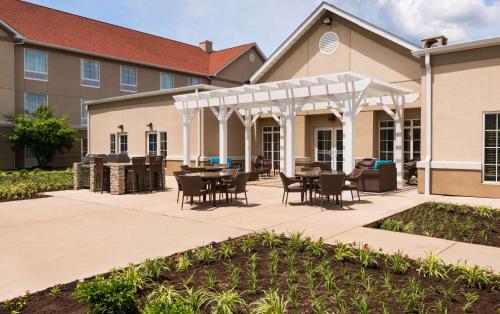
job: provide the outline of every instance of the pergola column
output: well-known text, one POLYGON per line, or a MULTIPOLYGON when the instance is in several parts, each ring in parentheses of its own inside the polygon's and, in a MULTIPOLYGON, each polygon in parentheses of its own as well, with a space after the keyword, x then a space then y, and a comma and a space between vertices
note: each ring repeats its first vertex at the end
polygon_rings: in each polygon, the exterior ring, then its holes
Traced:
POLYGON ((342 120, 343 124, 343 128, 342 132, 343 136, 343 171, 346 173, 350 173, 355 167, 355 156, 354 152, 355 142, 355 120, 356 112, 350 111, 345 111, 342 120))
POLYGON ((245 132, 245 171, 250 173, 251 169, 251 137, 252 119, 249 108, 245 112, 245 118, 244 122, 245 132))
POLYGON ((404 165, 404 145, 403 141, 404 135, 404 109, 403 105, 396 101, 395 117, 394 122, 395 127, 394 131, 395 135, 394 148, 394 162, 396 163, 397 171, 397 183, 399 187, 403 187, 404 165))
POLYGON ((191 131, 190 133, 191 128, 192 110, 188 109, 184 109, 182 112, 183 122, 183 165, 190 165, 190 158, 191 156, 190 148, 191 131))
POLYGON ((222 165, 227 163, 227 125, 228 115, 227 108, 224 106, 219 108, 219 161, 222 165))
POLYGON ((295 174, 295 104, 291 101, 286 104, 284 115, 285 137, 285 175, 292 178, 295 174))

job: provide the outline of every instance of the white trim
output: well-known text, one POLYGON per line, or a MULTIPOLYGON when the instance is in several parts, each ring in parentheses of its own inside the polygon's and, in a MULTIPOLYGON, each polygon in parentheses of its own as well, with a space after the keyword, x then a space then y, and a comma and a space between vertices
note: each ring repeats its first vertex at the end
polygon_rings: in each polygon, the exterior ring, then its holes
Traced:
POLYGON ((95 59, 84 58, 80 58, 81 62, 80 63, 81 67, 80 84, 82 87, 96 88, 100 88, 100 76, 101 78, 100 71, 100 61, 94 60, 95 59), (84 62, 85 60, 95 62, 97 63, 98 71, 98 75, 99 79, 94 79, 84 78, 84 62), (84 80, 89 81, 97 82, 98 84, 97 86, 87 85, 83 83, 84 80))
POLYGON ((420 57, 429 54, 440 54, 465 50, 481 48, 485 47, 492 46, 500 45, 500 37, 491 37, 493 38, 488 38, 477 40, 459 43, 448 45, 430 48, 422 49, 417 49, 411 52, 413 56, 420 57))
POLYGON ((156 154, 152 155, 153 156, 158 156, 159 154, 159 132, 157 131, 147 131, 145 135, 146 139, 146 156, 150 156, 149 145, 149 135, 151 134, 155 134, 156 136, 156 154))
MULTIPOLYGON (((482 121, 482 157, 481 164, 483 165, 482 170, 482 174, 481 178, 483 183, 494 184, 500 184, 500 180, 492 181, 487 181, 484 179, 484 175, 486 164, 485 160, 486 154, 485 138, 486 132, 486 126, 485 122, 486 115, 491 114, 496 116, 500 115, 500 111, 486 111, 488 112, 483 112, 482 121)), ((496 151, 500 149, 500 138, 497 137, 496 151)), ((498 174, 498 167, 500 167, 500 162, 498 154, 497 156, 497 160, 496 164, 497 168, 497 176, 498 174)), ((497 125, 497 127, 496 131, 500 133, 500 125, 497 125)))
MULTIPOLYGON (((330 163, 333 170, 334 160, 334 152, 335 138, 336 136, 334 127, 316 127, 318 128, 314 128, 314 154, 313 158, 315 162, 318 162, 318 132, 321 131, 330 131, 331 136, 330 140, 331 144, 330 153, 330 163)), ((325 161, 320 161, 323 162, 325 161)))
POLYGON ((21 33, 16 30, 11 26, 7 23, 1 19, 0 20, 0 25, 4 27, 9 31, 14 34, 15 39, 22 40, 26 39, 25 38, 21 33))
POLYGON ((426 168, 425 166, 424 185, 424 191, 426 195, 431 195, 431 175, 430 171, 432 156, 432 127, 433 123, 432 118, 432 107, 433 103, 432 98, 433 91, 432 90, 433 86, 432 77, 432 73, 431 56, 428 52, 425 56, 426 80, 425 84, 426 88, 425 101, 425 160, 426 168))
POLYGON ((331 12, 367 30, 391 41, 411 51, 419 50, 419 47, 401 38, 382 29, 359 18, 336 7, 330 4, 324 2, 319 5, 299 27, 286 39, 270 57, 251 77, 250 80, 253 84, 260 79, 304 34, 315 24, 325 12, 331 12))
POLYGON ((124 154, 128 154, 128 133, 126 132, 119 132, 118 134, 117 132, 118 146, 118 150, 117 150, 119 154, 126 153, 124 154), (127 144, 127 149, 126 151, 122 151, 121 148, 122 141, 121 140, 121 136, 124 135, 125 135, 127 139, 126 146, 127 144))
POLYGON ((48 80, 48 73, 49 68, 48 59, 48 52, 44 50, 37 49, 28 47, 24 47, 23 50, 23 75, 24 79, 30 80, 47 82, 48 80), (46 65, 47 71, 45 72, 38 71, 26 70, 26 51, 29 50, 37 51, 45 53, 46 65), (46 79, 26 77, 26 73, 30 73, 41 74, 46 75, 47 77, 46 79))
POLYGON ((175 84, 174 79, 174 74, 170 72, 166 72, 163 71, 159 72, 159 90, 168 90, 174 88, 175 84), (166 74, 171 76, 171 78, 172 86, 169 88, 162 88, 162 74, 166 74))
MULTIPOLYGON (((469 162, 463 161, 465 162, 455 161, 432 161, 430 164, 430 168, 433 169, 442 169, 465 170, 476 170, 480 171, 482 170, 482 166, 481 162, 469 162)), ((417 168, 421 169, 426 168, 427 168, 428 163, 424 161, 419 161, 421 162, 417 162, 417 168)))
POLYGON ((135 93, 137 92, 138 74, 137 67, 133 66, 125 65, 120 65, 120 91, 123 92, 135 93), (122 71, 124 67, 131 68, 135 70, 135 84, 126 84, 122 82, 122 71), (133 90, 126 90, 122 89, 122 86, 128 86, 136 88, 133 90))

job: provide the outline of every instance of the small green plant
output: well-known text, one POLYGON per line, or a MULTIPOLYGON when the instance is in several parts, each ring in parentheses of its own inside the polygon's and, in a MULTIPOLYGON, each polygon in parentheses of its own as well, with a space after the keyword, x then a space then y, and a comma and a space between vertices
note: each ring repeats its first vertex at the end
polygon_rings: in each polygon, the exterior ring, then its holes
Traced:
POLYGON ((214 249, 211 245, 201 247, 194 252, 194 258, 199 262, 203 264, 213 263, 216 259, 216 253, 214 249))
POLYGON ((282 244, 282 242, 281 237, 272 231, 264 231, 261 235, 261 239, 262 245, 272 248, 276 248, 278 246, 282 244))
POLYGON ((237 267, 232 265, 230 267, 230 278, 231 284, 233 288, 237 288, 239 284, 240 278, 241 269, 237 267))
POLYGON ((60 294, 61 290, 61 286, 58 284, 54 286, 50 289, 50 291, 49 295, 54 298, 58 296, 60 294))
POLYGON ((183 271, 187 269, 191 266, 191 262, 187 254, 182 254, 178 253, 180 254, 176 254, 175 261, 175 267, 177 271, 183 271))
POLYGON ((377 254, 374 250, 369 247, 368 244, 363 245, 365 246, 359 248, 359 253, 358 257, 359 261, 363 267, 375 268, 378 267, 378 262, 376 258, 377 254))
POLYGON ((206 304, 209 299, 209 295, 207 291, 204 289, 199 289, 197 290, 192 287, 184 287, 186 288, 185 293, 185 297, 183 298, 184 304, 188 305, 193 311, 195 313, 200 313, 202 307, 206 304))
POLYGON ((233 242, 231 241, 227 241, 221 245, 219 249, 219 253, 218 253, 220 257, 228 259, 234 257, 236 254, 235 246, 233 242))
POLYGON ((443 279, 447 277, 447 273, 448 271, 446 267, 442 261, 434 254, 432 252, 428 252, 427 256, 423 259, 417 260, 418 268, 417 270, 419 274, 425 277, 438 278, 443 279))
POLYGON ((207 272, 207 288, 210 290, 215 290, 217 286, 217 279, 214 271, 210 270, 208 271, 207 272))
POLYGON ((471 311, 473 304, 476 303, 479 298, 479 296, 477 293, 473 292, 463 292, 464 297, 466 302, 462 307, 463 312, 467 312, 471 311))
POLYGON ((294 232, 289 235, 288 248, 290 251, 295 252, 301 251, 303 249, 304 239, 302 238, 303 232, 294 232))
POLYGON ((241 308, 246 305, 246 303, 237 291, 233 290, 226 290, 228 291, 216 292, 210 294, 210 299, 209 304, 212 308, 212 313, 217 314, 230 314, 235 313, 241 308))
POLYGON ((351 300, 354 307, 358 313, 363 314, 368 314, 369 312, 368 299, 366 295, 358 295, 351 299, 351 300))
POLYGON ((341 243, 337 243, 335 250, 334 259, 337 261, 342 262, 348 260, 352 260, 356 258, 356 256, 354 253, 351 245, 341 243))
POLYGON ((168 268, 166 260, 162 258, 157 258, 155 259, 148 259, 143 263, 139 266, 140 271, 142 272, 145 277, 150 278, 153 280, 159 280, 166 270, 168 272, 168 268))
POLYGON ((95 279, 78 283, 73 296, 78 300, 85 302, 92 313, 101 314, 124 313, 136 313, 138 310, 137 306, 138 304, 135 295, 137 287, 133 282, 117 272, 113 272, 107 280, 101 276, 96 276, 95 279))
POLYGON ((247 236, 240 241, 240 246, 242 251, 247 254, 253 252, 255 248, 256 242, 255 237, 251 236, 247 236))
POLYGON ((485 288, 491 284, 492 278, 492 271, 488 271, 476 265, 472 266, 465 265, 463 266, 455 266, 451 268, 455 271, 460 274, 458 278, 463 279, 467 282, 467 286, 472 287, 480 288, 481 289, 485 288))
POLYGON ((281 296, 277 290, 269 290, 265 292, 263 297, 251 304, 252 309, 251 313, 260 314, 277 314, 286 313, 287 311, 288 304, 290 300, 282 295, 281 296))
POLYGON ((321 257, 326 255, 327 254, 327 250, 322 238, 318 238, 320 239, 316 241, 309 241, 309 242, 307 246, 307 251, 312 255, 317 257, 321 257))
POLYGON ((396 253, 387 256, 386 262, 388 265, 388 267, 392 269, 394 273, 399 274, 405 274, 410 267, 410 263, 407 259, 408 256, 403 254, 399 249, 396 253))

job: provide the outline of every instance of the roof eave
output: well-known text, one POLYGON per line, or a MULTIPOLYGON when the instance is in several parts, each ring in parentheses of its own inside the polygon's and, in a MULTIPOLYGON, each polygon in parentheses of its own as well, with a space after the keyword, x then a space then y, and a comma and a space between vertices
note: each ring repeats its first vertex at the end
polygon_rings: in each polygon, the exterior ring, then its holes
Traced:
POLYGON ((411 54, 417 57, 421 57, 427 54, 442 54, 446 53, 480 48, 498 45, 500 45, 500 37, 494 37, 490 38, 487 38, 473 41, 465 42, 454 44, 431 48, 420 49, 412 51, 411 54))
POLYGON ((7 29, 7 30, 13 34, 15 39, 23 41, 24 39, 25 41, 25 37, 19 32, 14 28, 7 23, 1 19, 0 20, 0 25, 7 29))
POLYGON ((226 68, 243 55, 250 50, 250 49, 255 48, 258 53, 265 62, 266 58, 266 57, 256 43, 252 43, 249 47, 233 58, 212 74, 210 75, 216 76, 222 71, 226 68))
POLYGON ((275 64, 282 55, 287 52, 290 47, 317 21, 322 14, 327 11, 331 12, 364 28, 393 42, 409 50, 410 52, 418 49, 418 46, 406 41, 403 39, 363 20, 326 2, 322 2, 299 26, 273 53, 261 67, 254 73, 250 79, 252 83, 259 79, 269 70, 271 66, 275 64))

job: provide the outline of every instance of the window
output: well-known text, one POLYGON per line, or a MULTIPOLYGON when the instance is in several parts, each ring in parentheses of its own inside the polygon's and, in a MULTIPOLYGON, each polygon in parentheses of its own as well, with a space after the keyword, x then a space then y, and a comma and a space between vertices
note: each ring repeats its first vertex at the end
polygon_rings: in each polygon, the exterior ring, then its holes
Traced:
POLYGON ((167 132, 160 132, 160 154, 165 160, 167 156, 167 132))
POLYGON ((188 78, 188 86, 197 85, 199 85, 201 83, 199 78, 189 77, 188 78))
POLYGON ((485 182, 500 182, 500 113, 489 113, 485 114, 484 121, 484 158, 483 177, 485 182))
POLYGON ((121 91, 135 92, 137 89, 137 77, 136 68, 128 66, 123 66, 123 64, 120 68, 120 87, 121 91))
POLYGON ((393 160, 394 156, 394 121, 380 121, 379 128, 379 159, 384 160, 393 160))
POLYGON ((160 73, 160 89, 170 89, 174 87, 173 80, 173 75, 169 73, 160 73))
POLYGON ((88 143, 87 138, 82 138, 81 141, 81 159, 83 160, 86 155, 87 155, 88 151, 88 143))
POLYGON ((420 151, 421 135, 420 120, 405 120, 404 123, 404 162, 414 159, 420 160, 420 151))
POLYGON ((98 61, 91 60, 87 59, 81 59, 81 85, 89 87, 100 87, 100 65, 98 61))
POLYGON ((278 169, 280 158, 280 130, 279 126, 264 126, 262 131, 263 141, 263 157, 271 160, 274 169, 278 169))
POLYGON ((25 48, 24 51, 24 75, 26 79, 42 80, 46 81, 48 78, 48 71, 47 52, 33 49, 25 48))
POLYGON ((147 155, 154 156, 158 154, 158 148, 157 150, 158 142, 157 133, 155 132, 151 132, 147 133, 147 155))
POLYGON ((110 148, 110 154, 116 154, 116 134, 110 134, 109 140, 110 148))
POLYGON ((87 118, 88 120, 88 109, 85 103, 91 100, 81 98, 81 126, 85 126, 86 127, 88 123, 87 118))
POLYGON ((128 137, 126 133, 122 133, 120 134, 119 135, 119 152, 125 154, 128 152, 128 137))
POLYGON ((36 112, 38 108, 42 106, 47 104, 47 95, 45 94, 29 93, 25 93, 24 100, 24 113, 27 114, 32 114, 36 112))

